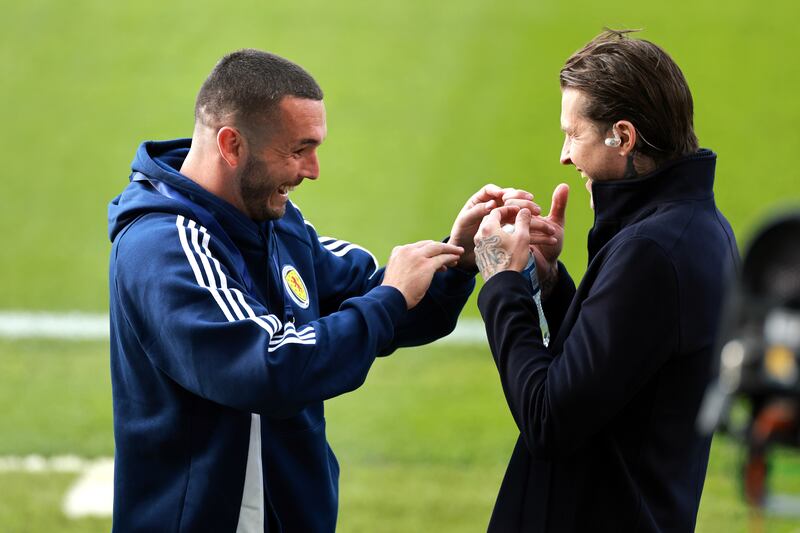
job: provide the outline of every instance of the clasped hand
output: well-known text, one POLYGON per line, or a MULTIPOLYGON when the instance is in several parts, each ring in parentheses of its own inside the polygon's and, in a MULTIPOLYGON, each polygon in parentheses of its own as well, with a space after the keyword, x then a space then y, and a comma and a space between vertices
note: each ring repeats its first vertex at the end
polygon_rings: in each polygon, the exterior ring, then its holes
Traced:
POLYGON ((562 184, 554 189, 550 213, 547 217, 540 216, 540 211, 530 209, 529 205, 512 199, 493 209, 482 220, 474 238, 474 251, 476 263, 485 281, 497 273, 506 270, 522 271, 526 265, 530 253, 534 255, 545 294, 556 280, 558 270, 557 261, 563 247, 565 213, 568 196, 568 185, 562 184), (504 224, 513 224, 514 230, 510 233, 503 230, 504 224))
POLYGON ((529 250, 536 256, 538 268, 546 273, 557 271, 556 260, 562 248, 564 217, 568 187, 562 184, 554 192, 550 216, 540 217, 541 208, 533 202, 533 195, 527 191, 488 184, 475 193, 465 204, 455 219, 448 243, 425 241, 395 247, 387 263, 382 284, 397 288, 405 298, 408 310, 416 306, 428 290, 434 274, 453 266, 468 271, 479 269, 485 280, 501 270, 513 269, 521 271, 526 264, 529 250), (502 231, 501 224, 514 223, 516 231, 510 235, 502 231))

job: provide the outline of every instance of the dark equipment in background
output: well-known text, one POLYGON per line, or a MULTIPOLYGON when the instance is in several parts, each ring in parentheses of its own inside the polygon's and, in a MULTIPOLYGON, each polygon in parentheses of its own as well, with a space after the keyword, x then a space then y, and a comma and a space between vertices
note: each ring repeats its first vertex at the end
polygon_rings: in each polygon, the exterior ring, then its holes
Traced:
POLYGON ((756 509, 778 514, 800 516, 800 499, 770 494, 768 488, 768 455, 771 445, 778 444, 800 448, 800 210, 795 210, 768 223, 754 237, 744 257, 740 275, 731 289, 720 331, 718 380, 710 386, 700 411, 698 426, 701 432, 708 434, 718 428, 728 429, 732 400, 737 397, 744 397, 750 404, 749 420, 738 434, 744 441, 747 449, 743 472, 744 497, 756 509))

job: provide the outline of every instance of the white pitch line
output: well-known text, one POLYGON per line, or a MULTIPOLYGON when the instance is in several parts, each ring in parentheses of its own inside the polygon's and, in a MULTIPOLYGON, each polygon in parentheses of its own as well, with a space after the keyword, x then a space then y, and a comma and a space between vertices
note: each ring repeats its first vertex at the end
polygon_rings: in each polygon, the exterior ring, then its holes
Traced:
MULTIPOLYGON (((0 338, 20 339, 25 338, 42 338, 66 340, 105 340, 109 338, 109 318, 107 314, 98 314, 78 312, 57 313, 49 312, 0 311, 0 338)), ((474 318, 462 318, 453 333, 446 337, 437 341, 436 345, 486 344, 486 337, 482 321, 474 318)))
POLYGON ((71 486, 62 502, 62 510, 66 516, 73 519, 88 516, 111 517, 113 508, 113 458, 107 457, 88 459, 72 455, 45 457, 38 455, 12 456, 0 457, 0 473, 20 472, 33 474, 62 473, 71 473, 80 474, 78 478, 71 486))
POLYGON ((0 314, 0 337, 9 338, 46 338, 68 340, 100 340, 109 338, 109 318, 107 314, 94 314, 78 312, 57 313, 48 312, 3 311, 0 314))
POLYGON ((454 331, 448 336, 435 341, 435 345, 465 345, 478 344, 487 346, 487 339, 484 324, 481 319, 471 318, 463 318, 459 320, 454 331))
POLYGON ((77 473, 82 472, 95 463, 95 460, 86 459, 73 455, 46 457, 39 455, 30 455, 26 456, 10 456, 0 457, 0 473, 11 472, 40 473, 58 472, 61 473, 77 473))
POLYGON ((110 457, 96 461, 89 466, 72 486, 67 493, 62 504, 62 510, 67 517, 74 519, 88 516, 103 517, 110 517, 113 513, 113 489, 114 461, 110 457))

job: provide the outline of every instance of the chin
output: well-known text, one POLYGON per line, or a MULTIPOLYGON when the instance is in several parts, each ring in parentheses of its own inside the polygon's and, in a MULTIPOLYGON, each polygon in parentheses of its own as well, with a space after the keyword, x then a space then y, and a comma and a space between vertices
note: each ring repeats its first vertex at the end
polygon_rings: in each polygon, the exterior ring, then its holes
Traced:
POLYGON ((268 205, 267 210, 271 215, 271 219, 277 219, 283 217, 285 214, 288 202, 288 200, 279 203, 276 205, 268 205))
POLYGON ((265 222, 271 220, 276 220, 282 218, 285 214, 288 202, 288 199, 285 200, 281 199, 274 200, 270 197, 264 204, 260 204, 255 211, 258 217, 253 219, 259 222, 265 222))
POLYGON ((253 208, 249 209, 248 217, 252 220, 258 223, 265 222, 282 218, 284 216, 286 209, 285 205, 281 207, 263 206, 256 206, 253 208))
POLYGON ((285 215, 286 209, 284 205, 283 207, 279 208, 271 208, 266 210, 263 214, 263 218, 262 222, 270 220, 277 220, 281 218, 285 215))

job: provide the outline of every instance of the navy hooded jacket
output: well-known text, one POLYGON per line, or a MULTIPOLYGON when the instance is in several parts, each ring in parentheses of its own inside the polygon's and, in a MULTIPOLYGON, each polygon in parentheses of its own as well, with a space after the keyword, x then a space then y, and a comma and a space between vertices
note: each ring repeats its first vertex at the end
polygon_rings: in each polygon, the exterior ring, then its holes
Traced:
POLYGON ((716 155, 706 149, 671 163, 643 178, 593 183, 595 223, 589 235, 589 265, 577 290, 563 266, 559 264, 559 280, 544 306, 553 339, 548 349, 542 343, 537 313, 523 277, 515 271, 501 272, 489 279, 477 299, 509 407, 520 432, 490 521, 489 532, 688 532, 694 528, 707 465, 711 437, 697 434, 694 422, 712 371, 712 358, 726 278, 739 262, 733 231, 714 203, 713 184, 716 155))
POLYGON ((189 139, 141 144, 133 162, 134 180, 109 206, 109 235, 113 242, 110 264, 111 363, 115 440, 114 532, 207 531, 331 532, 336 528, 339 466, 326 441, 323 401, 361 386, 376 355, 387 355, 399 347, 427 343, 450 332, 475 283, 472 276, 454 269, 437 274, 424 300, 409 312, 399 290, 380 285, 384 271, 364 248, 344 241, 319 236, 290 201, 282 219, 259 224, 177 172, 191 145, 189 139), (163 183, 188 201, 182 202, 158 192, 158 183, 163 183), (212 216, 216 228, 203 226, 201 211, 212 216))

